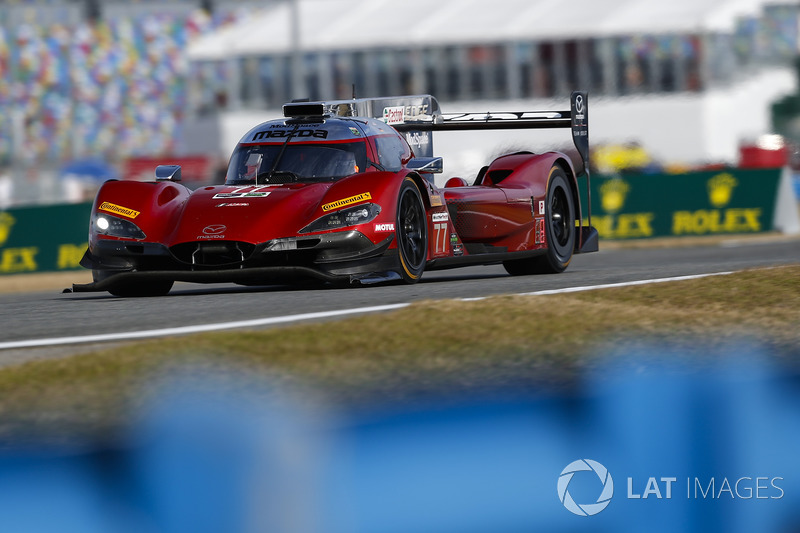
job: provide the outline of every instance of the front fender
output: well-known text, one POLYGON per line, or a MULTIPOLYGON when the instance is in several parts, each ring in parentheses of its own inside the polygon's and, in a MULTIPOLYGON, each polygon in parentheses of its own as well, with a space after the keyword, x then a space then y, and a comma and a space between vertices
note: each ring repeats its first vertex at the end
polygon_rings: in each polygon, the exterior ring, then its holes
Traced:
MULTIPOLYGON (((123 181, 110 180, 104 183, 97 193, 92 209, 92 214, 105 213, 133 222, 145 233, 147 242, 163 242, 165 235, 177 225, 182 207, 188 199, 190 191, 182 185, 167 181, 153 182, 123 181)), ((98 239, 125 240, 113 237, 96 235, 90 227, 90 243, 98 239)))

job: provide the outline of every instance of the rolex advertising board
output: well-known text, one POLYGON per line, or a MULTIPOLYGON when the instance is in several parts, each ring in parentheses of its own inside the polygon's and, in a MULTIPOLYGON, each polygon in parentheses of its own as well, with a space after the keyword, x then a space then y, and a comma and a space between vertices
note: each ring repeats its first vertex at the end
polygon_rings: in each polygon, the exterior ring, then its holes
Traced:
POLYGON ((88 223, 92 203, 17 208, 0 211, 0 275, 36 272, 68 270, 81 268, 79 262, 88 245, 88 223))
MULTIPOLYGON (((754 233, 774 230, 773 219, 782 169, 764 169, 752 170, 727 169, 676 175, 657 174, 641 175, 592 176, 592 223, 597 229, 601 238, 612 239, 626 239, 656 237, 754 233)), ((586 205, 585 180, 580 180, 582 187, 582 203, 586 205)))
MULTIPOLYGON (((757 233, 776 230, 775 223, 779 186, 782 182, 781 169, 750 170, 726 169, 678 175, 625 175, 592 177, 592 222, 603 239, 629 239, 659 237, 757 233)), ((88 223, 92 203, 16 208, 0 211, 0 275, 80 269, 79 262, 87 246, 88 223)), ((790 226, 799 227, 793 196, 789 194, 792 198, 788 210, 794 218, 790 226)), ((585 178, 580 180, 583 207, 587 205, 585 178)))

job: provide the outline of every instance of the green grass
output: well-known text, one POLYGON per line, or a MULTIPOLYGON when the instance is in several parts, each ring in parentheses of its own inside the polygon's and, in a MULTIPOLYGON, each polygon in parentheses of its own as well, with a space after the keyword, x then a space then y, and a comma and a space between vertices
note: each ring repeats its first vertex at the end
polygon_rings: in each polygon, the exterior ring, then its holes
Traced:
POLYGON ((797 357, 800 333, 800 265, 679 282, 548 296, 507 296, 472 302, 426 301, 392 313, 258 331, 235 331, 133 343, 62 359, 37 361, 0 370, 0 437, 46 434, 48 439, 68 439, 80 435, 112 434, 158 389, 159 377, 188 367, 199 382, 209 374, 219 382, 233 382, 243 375, 268 377, 273 383, 288 385, 307 394, 322 395, 328 403, 352 406, 369 405, 375 402, 412 402, 431 395, 476 394, 516 387, 532 390, 573 386, 584 368, 597 366, 620 346, 634 345, 644 338, 692 348, 701 343, 707 349, 741 342, 742 338, 770 345, 780 357, 797 357))

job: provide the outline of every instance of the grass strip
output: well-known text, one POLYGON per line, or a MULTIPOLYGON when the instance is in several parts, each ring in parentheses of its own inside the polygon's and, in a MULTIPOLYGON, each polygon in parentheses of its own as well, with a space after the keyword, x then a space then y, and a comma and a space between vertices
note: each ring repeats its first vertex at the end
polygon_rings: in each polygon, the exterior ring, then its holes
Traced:
POLYGON ((694 350, 698 344, 708 349, 738 343, 744 338, 770 346, 781 358, 796 358, 800 337, 800 266, 753 270, 731 275, 685 281, 548 296, 501 296, 479 301, 427 301, 390 313, 266 330, 210 333, 165 340, 138 342, 62 359, 36 361, 0 370, 0 439, 47 435, 48 440, 114 433, 158 389, 159 377, 190 365, 198 380, 210 375, 219 381, 233 381, 244 373, 321 394, 336 405, 357 406, 381 402, 411 402, 438 394, 456 395, 477 394, 511 388, 533 390, 574 386, 585 368, 598 367, 611 351, 649 338, 694 350))

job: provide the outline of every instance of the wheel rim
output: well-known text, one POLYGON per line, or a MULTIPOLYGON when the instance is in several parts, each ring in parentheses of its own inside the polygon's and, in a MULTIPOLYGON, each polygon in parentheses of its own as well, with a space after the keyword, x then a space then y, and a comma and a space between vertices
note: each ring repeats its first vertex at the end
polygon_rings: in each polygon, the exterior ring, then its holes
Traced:
POLYGON ((399 210, 399 220, 400 246, 410 269, 415 270, 421 267, 425 257, 424 218, 424 214, 419 201, 411 190, 405 190, 401 199, 399 210))
POLYGON ((561 187, 557 187, 553 192, 550 209, 550 216, 551 232, 553 239, 561 248, 568 244, 571 234, 571 215, 565 190, 561 187))

